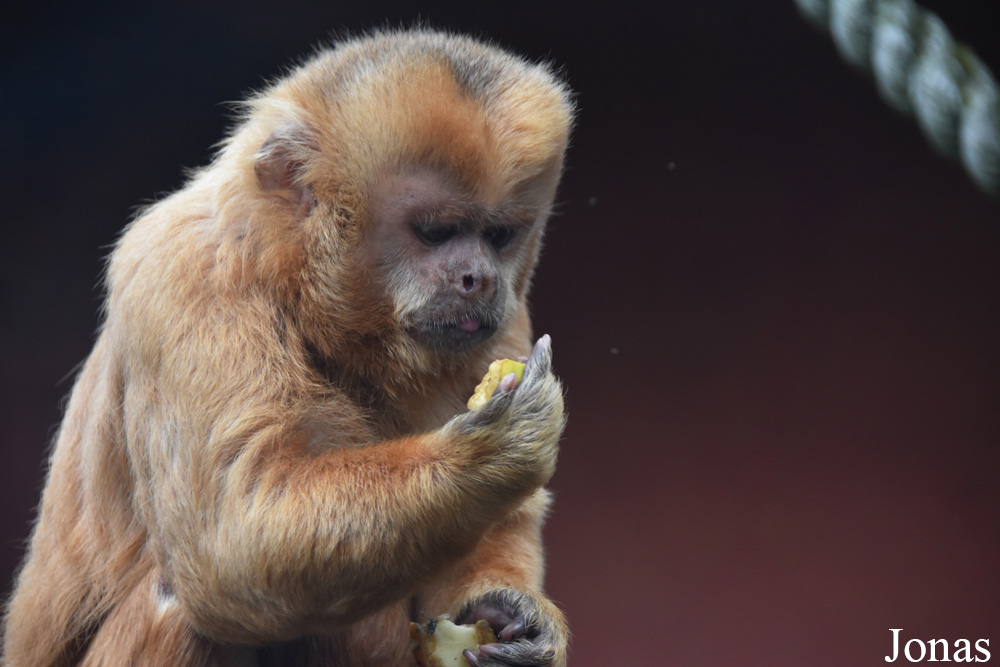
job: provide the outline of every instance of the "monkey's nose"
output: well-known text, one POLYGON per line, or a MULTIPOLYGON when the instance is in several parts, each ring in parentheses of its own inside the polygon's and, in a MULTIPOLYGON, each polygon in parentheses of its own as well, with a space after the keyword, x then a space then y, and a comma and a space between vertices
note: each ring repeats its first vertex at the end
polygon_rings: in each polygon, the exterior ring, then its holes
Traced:
POLYGON ((493 297, 495 281, 486 275, 474 273, 465 273, 462 277, 458 292, 462 296, 470 299, 475 298, 491 299, 493 297))

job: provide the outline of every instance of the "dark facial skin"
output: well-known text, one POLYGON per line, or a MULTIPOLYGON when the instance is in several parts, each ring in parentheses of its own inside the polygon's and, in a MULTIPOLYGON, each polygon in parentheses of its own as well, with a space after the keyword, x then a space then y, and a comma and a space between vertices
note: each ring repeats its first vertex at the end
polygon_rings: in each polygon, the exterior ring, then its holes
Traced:
POLYGON ((455 350, 473 346, 487 339, 497 331, 507 312, 516 253, 526 229, 526 225, 462 194, 459 190, 434 172, 415 172, 386 178, 373 202, 374 224, 369 246, 374 264, 398 302, 416 305, 404 313, 404 327, 413 338, 427 347, 455 350))

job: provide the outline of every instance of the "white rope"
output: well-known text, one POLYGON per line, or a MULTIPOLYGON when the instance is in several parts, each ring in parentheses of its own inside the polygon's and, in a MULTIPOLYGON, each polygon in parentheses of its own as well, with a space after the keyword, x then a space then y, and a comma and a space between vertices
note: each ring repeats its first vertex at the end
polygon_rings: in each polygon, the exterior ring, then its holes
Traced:
POLYGON ((958 158, 978 185, 989 193, 1000 196, 1000 95, 996 80, 988 68, 971 49, 956 43, 939 17, 908 0, 795 0, 801 12, 812 22, 830 33, 843 58, 856 67, 872 74, 879 92, 888 103, 901 112, 913 115, 933 146, 944 155, 958 158))

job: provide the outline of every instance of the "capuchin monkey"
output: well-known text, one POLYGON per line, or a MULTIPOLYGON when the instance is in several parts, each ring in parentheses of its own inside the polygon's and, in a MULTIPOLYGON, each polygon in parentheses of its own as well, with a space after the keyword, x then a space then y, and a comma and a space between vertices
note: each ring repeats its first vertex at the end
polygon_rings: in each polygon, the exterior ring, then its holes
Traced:
POLYGON ((565 665, 567 630, 562 614, 542 593, 543 558, 540 534, 564 421, 562 388, 550 371, 551 347, 546 336, 532 346, 527 294, 560 175, 573 114, 569 91, 552 71, 471 39, 421 29, 369 34, 323 51, 245 104, 243 116, 210 165, 195 173, 181 190, 146 209, 125 231, 108 262, 105 315, 94 349, 77 378, 55 446, 37 525, 6 614, 4 664, 8 667, 67 665, 414 665, 407 625, 446 613, 459 622, 489 621, 500 640, 464 654, 472 665, 565 665), (509 375, 484 408, 470 413, 463 404, 492 359, 529 355, 523 381, 509 375))

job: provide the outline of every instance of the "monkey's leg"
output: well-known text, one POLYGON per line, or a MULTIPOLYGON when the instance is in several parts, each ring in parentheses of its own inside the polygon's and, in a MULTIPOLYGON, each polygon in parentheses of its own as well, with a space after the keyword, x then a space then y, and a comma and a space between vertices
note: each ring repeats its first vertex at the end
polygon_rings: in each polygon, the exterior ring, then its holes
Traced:
POLYGON ((212 643, 195 632, 173 597, 172 591, 163 583, 155 569, 151 568, 147 575, 140 578, 130 592, 106 617, 88 645, 80 667, 110 667, 114 665, 128 665, 136 667, 217 667, 223 664, 214 653, 212 643))

